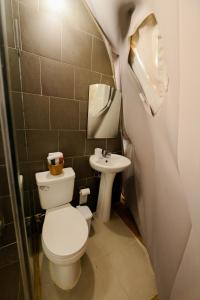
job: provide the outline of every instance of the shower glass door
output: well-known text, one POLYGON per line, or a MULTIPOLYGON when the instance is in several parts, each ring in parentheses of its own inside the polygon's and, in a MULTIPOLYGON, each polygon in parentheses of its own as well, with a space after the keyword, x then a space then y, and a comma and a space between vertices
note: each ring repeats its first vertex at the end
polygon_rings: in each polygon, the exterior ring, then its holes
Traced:
POLYGON ((20 299, 33 300, 33 281, 34 276, 31 265, 31 261, 29 241, 31 236, 30 232, 31 224, 30 219, 25 219, 25 210, 27 209, 23 199, 23 178, 20 174, 19 167, 19 159, 23 154, 20 148, 23 142, 22 134, 17 129, 22 125, 22 119, 19 113, 19 106, 22 104, 20 96, 21 92, 19 55, 20 47, 20 33, 18 30, 18 1, 6 0, 0 0, 0 74, 0 299, 11 300, 20 299))

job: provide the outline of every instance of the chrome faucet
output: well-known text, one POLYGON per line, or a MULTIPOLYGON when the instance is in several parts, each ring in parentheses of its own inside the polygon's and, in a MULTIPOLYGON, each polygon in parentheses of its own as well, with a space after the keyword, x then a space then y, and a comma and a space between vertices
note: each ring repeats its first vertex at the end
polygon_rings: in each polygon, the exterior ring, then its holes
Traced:
POLYGON ((105 158, 110 158, 111 156, 111 152, 108 151, 104 149, 102 151, 102 156, 105 158))

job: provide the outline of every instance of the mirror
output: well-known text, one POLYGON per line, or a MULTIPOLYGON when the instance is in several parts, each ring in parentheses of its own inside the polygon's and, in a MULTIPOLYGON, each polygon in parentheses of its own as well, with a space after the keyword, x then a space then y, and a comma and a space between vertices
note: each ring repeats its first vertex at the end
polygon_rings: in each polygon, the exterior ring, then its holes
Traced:
POLYGON ((104 84, 96 84, 90 85, 89 92, 89 97, 88 120, 88 138, 114 138, 118 136, 121 105, 121 93, 114 88, 104 84))

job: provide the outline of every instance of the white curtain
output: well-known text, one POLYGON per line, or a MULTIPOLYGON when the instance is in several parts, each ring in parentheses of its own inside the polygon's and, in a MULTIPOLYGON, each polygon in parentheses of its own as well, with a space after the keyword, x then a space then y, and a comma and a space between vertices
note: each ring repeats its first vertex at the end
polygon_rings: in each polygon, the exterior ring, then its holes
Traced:
MULTIPOLYGON (((133 163, 125 179, 129 180, 129 175, 135 177, 137 196, 138 222, 151 258, 156 275, 160 300, 200 300, 199 280, 200 276, 200 148, 200 93, 199 89, 200 83, 199 77, 200 61, 200 20, 199 16, 200 4, 198 0, 145 0, 85 0, 92 14, 103 32, 107 47, 112 58, 118 85, 122 92, 123 98, 123 114, 125 131, 134 149, 133 163), (128 62, 128 57, 130 49, 130 36, 135 29, 151 11, 155 14, 163 38, 169 78, 169 88, 165 99, 159 112, 153 117, 146 112, 140 99, 141 87, 128 62)), ((129 198, 133 197, 133 190, 130 188, 129 198)))

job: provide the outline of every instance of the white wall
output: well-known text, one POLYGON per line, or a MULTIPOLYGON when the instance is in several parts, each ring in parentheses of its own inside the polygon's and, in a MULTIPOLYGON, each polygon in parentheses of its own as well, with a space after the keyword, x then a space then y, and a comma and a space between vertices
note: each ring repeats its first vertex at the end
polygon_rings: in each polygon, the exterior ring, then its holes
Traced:
POLYGON ((200 94, 200 82, 199 78, 200 62, 200 5, 199 0, 145 0, 151 3, 159 23, 161 32, 164 38, 166 58, 169 76, 169 90, 161 110, 155 118, 150 117, 145 111, 139 97, 139 88, 128 64, 129 43, 128 36, 119 37, 122 27, 126 28, 128 21, 128 17, 122 18, 123 7, 130 3, 136 4, 136 9, 140 1, 110 1, 108 7, 105 0, 86 0, 89 4, 114 49, 119 54, 121 85, 122 83, 124 121, 126 130, 130 140, 134 146, 135 152, 133 167, 137 185, 138 206, 140 223, 145 241, 156 273, 160 300, 200 300, 200 279, 200 94), (116 21, 121 15, 121 22, 116 21))
POLYGON ((172 296, 173 300, 179 299, 186 300, 200 300, 200 210, 200 73, 200 2, 197 0, 179 0, 179 15, 180 45, 180 99, 179 122, 179 141, 178 146, 179 168, 181 177, 183 182, 182 186, 187 196, 188 204, 192 221, 192 230, 189 242, 177 277, 172 296))

